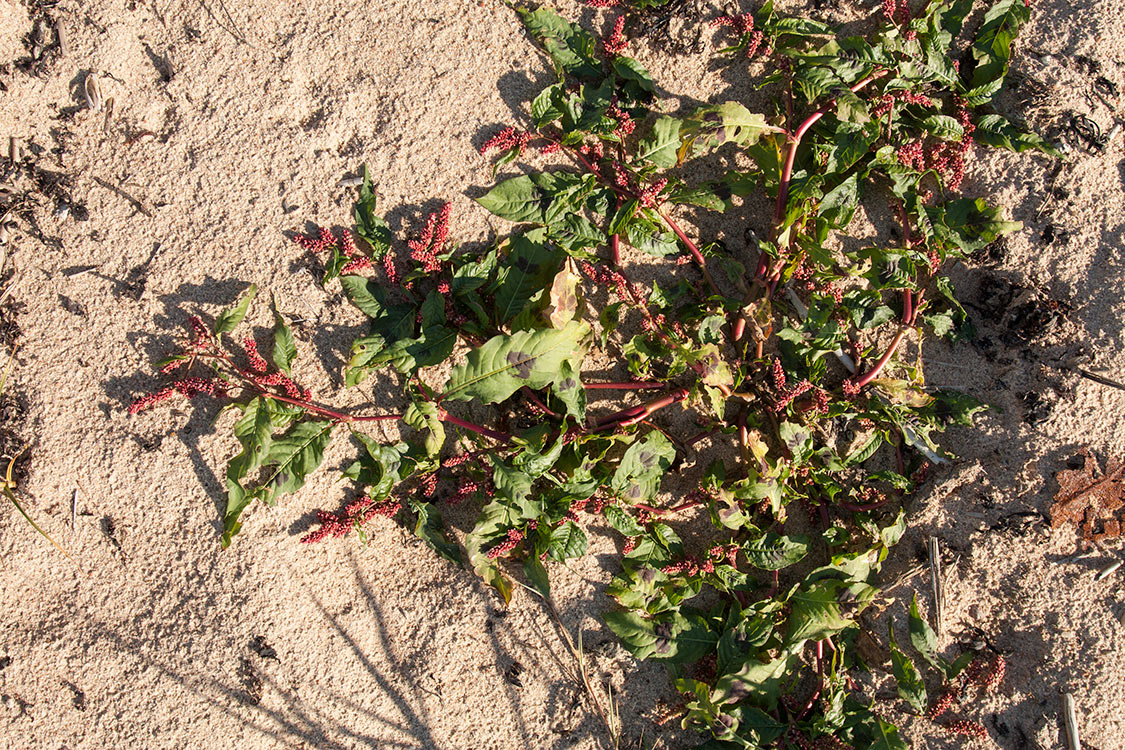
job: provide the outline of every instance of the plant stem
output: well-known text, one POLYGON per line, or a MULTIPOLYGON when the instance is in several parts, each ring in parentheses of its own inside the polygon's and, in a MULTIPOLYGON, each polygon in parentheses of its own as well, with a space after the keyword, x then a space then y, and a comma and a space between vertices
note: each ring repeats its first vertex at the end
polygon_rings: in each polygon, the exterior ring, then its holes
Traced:
POLYGON ((512 440, 509 434, 490 429, 462 419, 458 418, 439 408, 438 415, 441 421, 458 426, 462 428, 504 443, 511 443, 512 440))
MULTIPOLYGON (((797 150, 805 133, 826 114, 831 110, 835 103, 833 99, 809 116, 788 139, 788 146, 780 177, 774 221, 774 240, 776 241, 780 233, 787 205, 789 188, 797 150)), ((867 77, 849 87, 852 92, 856 92, 875 80, 885 75, 887 71, 875 71, 867 77)), ((762 278, 766 270, 767 264, 763 262, 764 250, 759 259, 755 277, 762 278)))
POLYGON ((614 427, 626 427, 642 421, 656 411, 672 404, 686 399, 689 394, 688 389, 680 388, 666 395, 648 402, 621 410, 599 420, 590 431, 598 431, 614 427))
POLYGON ((666 388, 667 384, 658 382, 644 381, 626 381, 624 382, 584 383, 583 386, 585 390, 656 390, 666 388))
POLYGON ((900 328, 895 337, 882 357, 875 364, 869 372, 856 381, 856 387, 862 387, 868 384, 872 380, 876 378, 888 362, 901 342, 906 330, 905 326, 900 328))
POLYGON ((665 210, 661 207, 656 209, 658 214, 684 244, 695 261, 700 268, 705 280, 713 293, 720 296, 720 293, 706 266, 705 260, 695 243, 688 237, 674 220, 670 218, 665 210))
POLYGON ((643 504, 636 504, 632 507, 660 516, 671 515, 704 505, 703 501, 692 500, 670 508, 657 508, 643 504))

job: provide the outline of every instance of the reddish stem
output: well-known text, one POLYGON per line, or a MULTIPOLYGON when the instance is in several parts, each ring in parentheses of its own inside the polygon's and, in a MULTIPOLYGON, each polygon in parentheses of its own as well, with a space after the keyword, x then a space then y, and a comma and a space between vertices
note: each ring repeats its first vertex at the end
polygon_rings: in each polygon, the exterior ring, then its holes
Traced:
MULTIPOLYGON (((775 242, 779 234, 787 206, 788 194, 797 149, 805 133, 826 114, 830 111, 835 104, 835 98, 809 116, 789 138, 786 156, 780 177, 774 222, 774 236, 775 242)), ((856 92, 873 81, 885 75, 887 71, 875 71, 870 75, 849 87, 852 92, 856 92)), ((761 278, 766 270, 766 265, 760 256, 755 278, 761 278)))
POLYGON ((657 213, 672 230, 686 247, 697 264, 700 268, 705 280, 713 293, 719 295, 720 293, 706 266, 704 258, 696 245, 683 231, 675 221, 671 219, 663 208, 657 208, 657 213))
POLYGON ((511 443, 511 436, 505 433, 494 430, 472 423, 449 414, 442 409, 439 409, 438 414, 441 421, 461 427, 465 429, 501 442, 507 443, 511 443))
POLYGON ((551 409, 540 399, 538 397, 530 387, 525 386, 521 389, 522 392, 532 403, 536 407, 549 417, 556 418, 562 416, 551 409))
POLYGON ((583 383, 584 390, 653 390, 666 388, 667 384, 658 382, 634 381, 628 382, 583 383))
POLYGON ((597 431, 614 427, 626 427, 642 421, 655 412, 672 404, 686 399, 689 394, 688 389, 680 388, 666 395, 648 402, 621 410, 599 420, 591 431, 597 431))
POLYGON ((870 371, 855 382, 857 388, 865 386, 872 380, 876 378, 888 362, 901 342, 905 333, 905 327, 899 329, 895 337, 882 357, 875 364, 870 371))
POLYGON ((636 504, 631 507, 645 511, 658 516, 664 516, 679 513, 703 505, 703 501, 695 500, 686 502, 670 508, 657 508, 643 504, 636 504))

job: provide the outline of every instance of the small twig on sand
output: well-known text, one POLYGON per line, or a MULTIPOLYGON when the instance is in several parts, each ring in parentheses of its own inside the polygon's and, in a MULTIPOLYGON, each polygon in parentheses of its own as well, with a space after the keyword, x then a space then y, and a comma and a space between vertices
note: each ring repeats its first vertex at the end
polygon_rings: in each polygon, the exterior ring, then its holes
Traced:
POLYGON ((941 563, 939 541, 936 536, 929 536, 928 541, 929 560, 931 575, 931 585, 934 602, 935 631, 940 637, 942 633, 943 621, 942 612, 941 563))
POLYGON ((1076 715, 1074 696, 1070 693, 1064 694, 1064 716, 1069 750, 1081 750, 1081 746, 1076 715))
POLYGON ((78 497, 78 489, 74 488, 72 495, 72 513, 71 517, 72 533, 76 528, 77 505, 78 497))
POLYGON ((136 210, 151 219, 152 215, 140 201, 122 189, 94 175, 93 180, 103 187, 113 192, 130 203, 136 210))
POLYGON ((1125 384, 1113 380, 1106 377, 1095 374, 1081 368, 1077 368, 1077 372, 1084 377, 1100 384, 1123 390, 1125 390, 1125 384))

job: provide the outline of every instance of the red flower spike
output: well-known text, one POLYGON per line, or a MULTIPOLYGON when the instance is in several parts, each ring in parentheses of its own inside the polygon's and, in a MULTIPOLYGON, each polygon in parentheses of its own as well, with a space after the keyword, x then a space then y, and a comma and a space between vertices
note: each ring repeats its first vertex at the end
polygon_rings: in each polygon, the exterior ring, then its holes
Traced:
POLYGON ((517 154, 522 154, 527 144, 532 138, 532 134, 521 131, 516 131, 514 127, 509 126, 490 138, 481 146, 479 151, 482 155, 492 150, 507 151, 517 149, 517 154))
POLYGON ((265 373, 268 368, 268 364, 264 358, 259 353, 255 339, 248 336, 243 338, 243 343, 252 372, 257 373, 265 373))
POLYGON ((340 269, 340 275, 369 275, 374 273, 374 268, 369 258, 362 256, 354 258, 340 269))
POLYGON ((441 270, 441 261, 436 257, 441 251, 449 233, 448 224, 451 208, 451 203, 445 203, 439 212, 431 213, 420 237, 408 243, 412 258, 422 264, 422 270, 426 273, 434 273, 441 270))
POLYGON ((623 34, 625 19, 624 15, 617 17, 612 31, 610 35, 603 40, 603 50, 608 57, 615 57, 620 55, 627 48, 628 43, 623 34))
POLYGON ((129 415, 134 415, 140 412, 166 400, 172 396, 177 392, 175 388, 168 387, 155 392, 135 399, 128 409, 129 415))
POLYGON ((982 725, 975 722, 964 720, 956 720, 943 727, 952 734, 976 738, 983 738, 988 736, 987 729, 982 725))

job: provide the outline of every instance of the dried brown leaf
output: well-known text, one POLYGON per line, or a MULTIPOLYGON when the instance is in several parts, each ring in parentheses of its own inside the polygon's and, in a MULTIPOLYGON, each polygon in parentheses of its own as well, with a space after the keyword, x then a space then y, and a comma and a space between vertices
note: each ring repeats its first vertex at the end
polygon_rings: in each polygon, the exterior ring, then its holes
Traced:
POLYGON ((1122 520, 1117 513, 1125 506, 1125 464, 1120 459, 1110 458, 1103 474, 1096 458, 1085 448, 1079 452, 1084 456, 1084 464, 1081 468, 1064 470, 1057 473, 1056 478, 1059 484, 1059 490, 1049 511, 1052 527, 1056 528, 1068 522, 1075 524, 1084 538, 1091 541, 1120 536, 1122 532, 1122 520))

